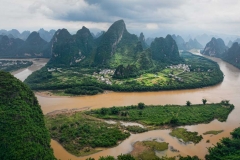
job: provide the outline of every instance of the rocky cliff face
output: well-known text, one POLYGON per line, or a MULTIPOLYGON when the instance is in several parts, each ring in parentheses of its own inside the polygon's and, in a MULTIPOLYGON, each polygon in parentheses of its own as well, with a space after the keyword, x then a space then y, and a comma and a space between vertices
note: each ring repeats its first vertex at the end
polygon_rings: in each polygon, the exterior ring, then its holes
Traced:
POLYGON ((223 53, 227 50, 227 46, 226 48, 224 41, 220 38, 217 39, 213 37, 210 42, 208 42, 206 46, 202 52, 202 54, 215 57, 221 57, 223 53))
POLYGON ((124 36, 129 33, 127 32, 125 24, 123 20, 119 20, 119 21, 114 22, 110 27, 107 32, 103 35, 99 46, 97 47, 96 54, 94 62, 98 64, 107 64, 109 60, 113 55, 115 52, 118 45, 124 36))

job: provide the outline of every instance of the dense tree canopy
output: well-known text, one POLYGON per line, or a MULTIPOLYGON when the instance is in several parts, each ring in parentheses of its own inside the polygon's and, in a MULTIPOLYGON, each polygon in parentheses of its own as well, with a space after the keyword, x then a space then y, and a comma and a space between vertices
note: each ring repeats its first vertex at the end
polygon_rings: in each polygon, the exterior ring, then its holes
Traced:
POLYGON ((0 135, 0 159, 4 160, 29 159, 34 159, 38 160, 43 159, 49 159, 47 160, 55 159, 52 150, 50 146, 50 137, 45 126, 43 115, 37 100, 33 93, 27 86, 17 79, 13 77, 10 73, 0 71, 0 135))

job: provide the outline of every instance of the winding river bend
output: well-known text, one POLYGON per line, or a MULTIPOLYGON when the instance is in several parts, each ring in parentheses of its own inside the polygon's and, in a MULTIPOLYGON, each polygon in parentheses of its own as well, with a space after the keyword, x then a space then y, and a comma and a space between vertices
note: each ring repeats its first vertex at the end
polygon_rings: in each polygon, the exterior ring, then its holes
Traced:
MULTIPOLYGON (((217 102, 226 99, 235 105, 235 109, 230 114, 226 122, 221 123, 216 120, 212 121, 211 123, 188 126, 181 126, 192 131, 196 131, 201 134, 210 130, 223 130, 225 131, 215 136, 207 135, 203 135, 203 140, 199 143, 195 145, 190 143, 186 145, 181 143, 175 138, 171 137, 169 134, 170 130, 156 130, 138 134, 134 134, 117 146, 113 148, 106 149, 88 157, 98 158, 100 156, 112 155, 116 156, 122 153, 124 154, 130 152, 132 149, 132 144, 138 141, 157 138, 161 138, 180 152, 173 152, 168 150, 164 153, 160 153, 163 155, 167 154, 168 156, 183 155, 196 155, 203 159, 206 153, 207 155, 207 148, 218 142, 223 137, 230 136, 230 132, 235 128, 240 126, 240 70, 225 62, 217 58, 210 58, 218 63, 225 76, 223 82, 215 86, 198 89, 171 91, 147 92, 133 92, 129 93, 119 92, 121 93, 114 92, 110 92, 103 94, 93 96, 71 97, 51 97, 36 95, 41 106, 44 114, 51 112, 55 110, 68 109, 90 107, 91 109, 105 107, 120 106, 136 104, 140 102, 147 104, 179 104, 184 105, 187 100, 191 101, 194 104, 203 103, 200 101, 204 98, 207 99, 208 103, 217 102), (210 140, 210 143, 206 143, 206 140, 210 140)), ((76 157, 67 152, 58 142, 51 140, 51 145, 54 151, 54 153, 57 159, 66 160, 70 159, 73 160, 85 160, 87 157, 76 157)), ((23 80, 34 71, 40 68, 46 64, 47 60, 41 60, 39 61, 34 61, 33 66, 19 72, 13 74, 21 80, 23 80)))

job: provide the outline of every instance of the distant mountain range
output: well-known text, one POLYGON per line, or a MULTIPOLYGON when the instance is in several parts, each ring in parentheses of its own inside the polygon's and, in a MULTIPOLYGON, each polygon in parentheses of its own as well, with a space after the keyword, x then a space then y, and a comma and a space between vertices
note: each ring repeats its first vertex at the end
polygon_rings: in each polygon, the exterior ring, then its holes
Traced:
POLYGON ((181 36, 177 35, 176 37, 175 33, 173 36, 172 34, 172 37, 176 42, 178 46, 179 49, 182 50, 198 49, 202 49, 203 47, 196 39, 192 40, 191 38, 188 42, 185 42, 183 38, 181 36))
MULTIPOLYGON (((123 20, 120 20, 113 23, 106 32, 102 32, 102 33, 98 38, 94 38, 90 31, 86 27, 82 27, 75 35, 72 35, 65 29, 58 30, 53 37, 52 41, 49 43, 52 43, 52 56, 50 61, 48 65, 59 66, 74 66, 78 65, 83 66, 100 66, 105 67, 116 68, 122 65, 125 67, 128 65, 133 65, 137 68, 141 68, 144 64, 145 69, 150 68, 156 63, 176 63, 181 60, 176 43, 173 38, 169 35, 165 38, 155 38, 151 45, 147 45, 143 33, 141 33, 139 37, 133 34, 131 34, 127 31, 126 26, 123 20)), ((118 70, 124 70, 123 68, 121 69, 118 70)))
POLYGON ((232 40, 229 41, 227 46, 230 48, 232 46, 234 42, 238 42, 240 45, 240 38, 235 39, 237 40, 231 41, 232 40))
MULTIPOLYGON (((29 31, 24 31, 21 33, 17 30, 15 29, 13 29, 8 31, 6 30, 0 30, 0 35, 5 35, 9 37, 10 38, 17 38, 21 39, 25 41, 27 39, 31 32, 29 31)), ((56 31, 54 30, 47 31, 43 29, 40 29, 38 32, 41 38, 46 41, 49 42, 51 41, 49 40, 51 40, 53 36, 56 31)))
POLYGON ((0 38, 0 57, 3 58, 23 58, 42 57, 50 57, 50 47, 47 42, 40 37, 39 33, 35 32, 32 32, 25 41, 21 39, 17 38, 9 38, 8 36, 4 35, 5 36, 1 35, 0 38))

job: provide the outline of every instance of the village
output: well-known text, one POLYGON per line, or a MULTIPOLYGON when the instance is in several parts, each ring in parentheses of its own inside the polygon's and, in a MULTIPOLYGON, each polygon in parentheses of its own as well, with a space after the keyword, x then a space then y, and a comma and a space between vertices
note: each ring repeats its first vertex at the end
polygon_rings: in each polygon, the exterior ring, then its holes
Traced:
POLYGON ((29 63, 29 61, 15 60, 17 61, 7 60, 0 60, 0 66, 3 67, 7 66, 20 65, 24 65, 29 63))
POLYGON ((179 82, 183 82, 184 80, 180 77, 176 76, 178 75, 185 72, 190 72, 190 69, 191 65, 181 64, 177 64, 179 65, 171 65, 168 67, 165 68, 178 69, 182 69, 183 71, 175 75, 173 74, 171 74, 167 75, 171 78, 173 78, 179 81, 179 82))
POLYGON ((93 75, 93 77, 97 78, 97 80, 107 84, 110 85, 112 85, 112 81, 111 83, 110 79, 113 75, 115 71, 116 70, 108 69, 100 69, 100 72, 98 73, 94 72, 93 75))

